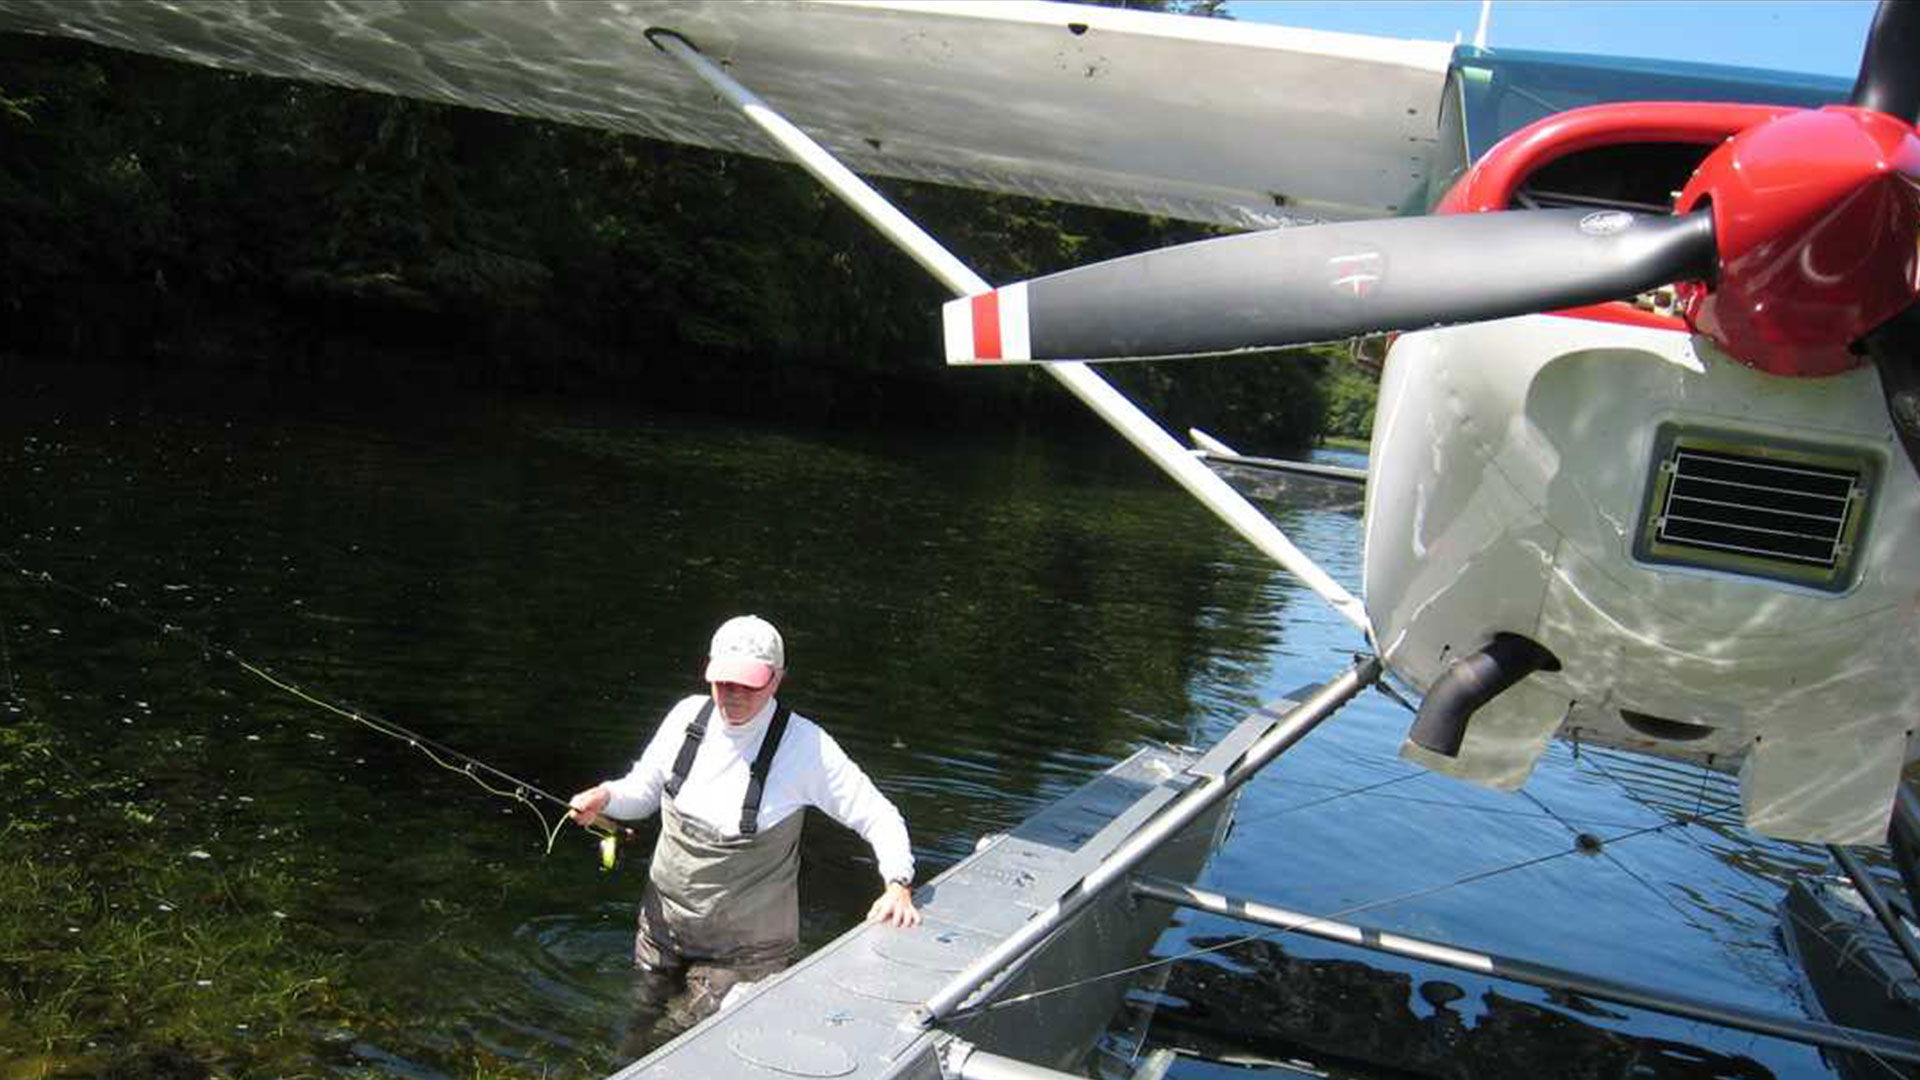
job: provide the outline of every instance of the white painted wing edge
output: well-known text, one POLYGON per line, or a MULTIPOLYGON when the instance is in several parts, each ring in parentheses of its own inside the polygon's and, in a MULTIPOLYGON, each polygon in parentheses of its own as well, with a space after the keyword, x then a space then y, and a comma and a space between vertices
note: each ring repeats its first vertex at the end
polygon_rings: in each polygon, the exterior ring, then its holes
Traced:
POLYGON ((1397 214, 1420 194, 1451 46, 1029 0, 982 3, 861 0, 694 2, 687 0, 330 0, 0 0, 0 28, 73 37, 192 62, 448 102, 765 156, 771 147, 644 36, 652 28, 677 30, 857 171, 1243 226, 1397 214))

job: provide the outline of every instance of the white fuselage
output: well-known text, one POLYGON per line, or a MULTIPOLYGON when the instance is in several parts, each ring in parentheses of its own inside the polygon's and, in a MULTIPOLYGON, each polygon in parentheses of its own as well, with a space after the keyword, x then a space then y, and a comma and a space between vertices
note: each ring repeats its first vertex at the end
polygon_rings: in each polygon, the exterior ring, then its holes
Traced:
POLYGON ((1375 424, 1366 511, 1365 596, 1379 651, 1392 670, 1425 691, 1454 659, 1484 647, 1498 631, 1526 636, 1554 653, 1562 669, 1531 674, 1473 715, 1459 757, 1448 759, 1409 743, 1404 753, 1427 767, 1499 787, 1517 787, 1554 734, 1741 768, 1747 824, 1770 835, 1825 842, 1880 843, 1920 702, 1920 481, 1892 435, 1877 376, 1869 366, 1824 379, 1783 378, 1756 371, 1721 355, 1709 340, 1684 333, 1559 316, 1532 316, 1402 336, 1389 355, 1375 424), (1864 504, 1839 549, 1852 567, 1837 579, 1813 584, 1770 577, 1765 558, 1648 554, 1645 527, 1675 435, 1786 463, 1848 461, 1859 467, 1864 504))

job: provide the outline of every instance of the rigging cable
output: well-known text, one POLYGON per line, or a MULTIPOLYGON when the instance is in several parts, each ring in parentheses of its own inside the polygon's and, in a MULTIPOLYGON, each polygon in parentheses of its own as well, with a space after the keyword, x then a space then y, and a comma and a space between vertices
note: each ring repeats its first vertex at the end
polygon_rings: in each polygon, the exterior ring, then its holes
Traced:
MULTIPOLYGON (((1338 790, 1331 794, 1256 817, 1247 818, 1233 817, 1232 828, 1262 824, 1290 814, 1341 800, 1351 796, 1372 794, 1383 788, 1422 776, 1420 772, 1411 772, 1352 788, 1338 790)), ((1215 841, 1210 833, 1198 832, 1190 835, 1182 835, 1168 841, 1164 846, 1170 850, 1179 850, 1188 846, 1203 844, 1212 845, 1215 841)))
MULTIPOLYGON (((1271 929, 1246 934, 1221 942, 1072 981, 1066 984, 1038 989, 1003 999, 957 1010, 948 1018, 950 1022, 985 1014, 1028 1001, 1072 990, 1083 986, 1222 951, 1252 942, 1271 939, 1287 930, 1271 929)), ((1449 882, 1410 891, 1398 895, 1357 904, 1316 917, 1300 925, 1337 921, 1356 914, 1391 906, 1549 862, 1582 851, 1577 845, 1566 849, 1471 873, 1449 882)), ((1702 814, 1647 826, 1607 839, 1604 843, 1615 844, 1721 815, 1738 808, 1738 804, 1729 804, 1702 814)))
MULTIPOLYGON (((354 721, 377 733, 407 744, 443 769, 462 775, 488 793, 520 803, 539 819, 546 853, 550 854, 566 821, 569 802, 465 753, 390 720, 338 705, 256 664, 196 632, 78 588, 45 572, 27 569, 8 552, 0 550, 0 563, 26 579, 70 594, 110 612, 146 626, 163 639, 176 636, 198 646, 206 657, 218 656, 274 688, 342 718, 354 721), (533 797, 560 807, 563 812, 552 824, 533 797), (506 784, 497 787, 489 778, 506 784)), ((600 833, 604 843, 617 836, 631 837, 634 831, 603 816, 588 828, 600 833)), ((12 669, 9 655, 6 666, 10 691, 12 686, 12 669)), ((4 637, 0 637, 0 649, 4 649, 4 637)), ((608 857, 603 846, 603 860, 608 857)))
POLYGON ((1638 826, 1634 823, 1563 816, 1551 811, 1538 812, 1491 806, 1464 805, 1458 801, 1412 795, 1387 793, 1378 790, 1391 784, 1432 775, 1422 770, 1414 770, 1385 781, 1343 790, 1334 785, 1289 779, 1288 785, 1304 788, 1332 789, 1336 793, 1328 797, 1287 807, 1242 821, 1248 825, 1266 822, 1278 817, 1351 795, 1366 795, 1379 799, 1420 805, 1444 807, 1456 812, 1533 821, 1553 820, 1566 825, 1581 825, 1593 828, 1630 829, 1638 826))
POLYGON ((1407 711, 1417 715, 1418 709, 1407 697, 1390 685, 1387 678, 1383 678, 1375 682, 1373 689, 1400 706, 1407 711))
MULTIPOLYGON (((1609 863, 1653 894, 1675 912, 1687 926, 1698 932, 1711 935, 1711 931, 1694 920, 1693 915, 1641 874, 1629 867, 1615 856, 1603 842, 1595 841, 1589 853, 1603 855, 1609 863)), ((1580 846, 1582 841, 1590 838, 1590 834, 1584 834, 1570 821, 1562 817, 1537 796, 1523 788, 1520 793, 1536 805, 1547 815, 1559 823, 1576 837, 1576 846, 1580 846)), ((1696 804, 1695 813, 1699 813, 1704 804, 1696 804)))
MULTIPOLYGON (((1740 808, 1736 801, 1707 811, 1705 804, 1709 768, 1700 769, 1700 785, 1694 793, 1694 813, 1638 827, 1604 840, 1579 834, 1567 820, 1529 793, 1525 793, 1542 809, 1541 815, 1518 812, 1518 816, 1552 818, 1577 834, 1573 847, 1463 876, 1453 881, 1357 905, 1308 919, 1294 927, 1257 931, 1172 955, 957 1010, 946 1019, 953 1023, 1092 984, 1160 968, 1185 960, 1225 951, 1320 922, 1335 922, 1349 916, 1410 901, 1558 859, 1570 854, 1590 854, 1626 841, 1676 828, 1705 823, 1740 808)), ((1424 773, 1412 772, 1352 788, 1253 819, 1236 821, 1236 825, 1269 820, 1300 810, 1356 795, 1377 794, 1380 789, 1424 773)), ((1646 803, 1598 761, 1599 754, 1586 756, 1632 800, 1665 817, 1670 812, 1646 803)), ((1867 1046, 1848 1040, 1850 1048, 1898 1078, 1907 1075, 1867 1046)), ((1607 852, 1612 863, 1658 895, 1659 890, 1607 852)), ((1573 753, 1576 761, 1581 759, 1577 742, 1573 753)), ((1660 894, 1668 906, 1676 906, 1670 898, 1660 894)), ((1688 925, 1700 928, 1681 911, 1688 925)))
MULTIPOLYGON (((1291 930, 1278 928, 1248 933, 1213 944, 1080 979, 957 1010, 948 1018, 951 1023, 1089 985, 1232 949, 1254 942, 1270 940, 1291 930)), ((1300 926, 1339 921, 1354 915, 1402 903, 1556 860, 1571 854, 1587 854, 1590 846, 1577 842, 1573 847, 1469 874, 1452 881, 1352 906, 1306 920, 1300 926)), ((1706 770, 1702 770, 1702 787, 1696 798, 1696 812, 1642 827, 1599 841, 1602 850, 1620 843, 1672 829, 1703 823, 1740 808, 1736 802, 1708 810, 1699 807, 1705 796, 1706 770)), ((1908 1075, 1869 1048, 1856 1042, 1849 1047, 1898 1078, 1908 1075)), ((1349 790, 1308 805, 1327 802, 1350 795, 1370 793, 1375 789, 1408 778, 1415 773, 1349 790)), ((1303 807, 1293 807, 1263 818, 1267 820, 1303 807)), ((1621 784, 1630 798, 1634 795, 1621 784)), ((1807 927, 1818 935, 1818 928, 1807 927)))
MULTIPOLYGON (((1859 950, 1834 941, 1821 926, 1782 904, 1777 913, 1830 948, 1840 963, 1852 967, 1880 986, 1890 1000, 1901 1000, 1906 993, 1885 974, 1868 965, 1859 950)), ((1613 783, 1629 798, 1656 812, 1666 812, 1648 802, 1608 768, 1602 754, 1589 754, 1588 758, 1596 770, 1613 783)), ((1904 1078, 1909 1074, 1866 1047, 1856 1046, 1853 1051, 1864 1055, 1893 1075, 1904 1078)), ((1713 771, 1708 764, 1699 767, 1700 783, 1695 793, 1695 807, 1704 803, 1708 780, 1713 771)), ((1719 857, 1702 842, 1689 836, 1689 841, 1709 856, 1719 857)))
MULTIPOLYGON (((1382 789, 1430 775, 1426 770, 1411 769, 1389 778, 1346 788, 1289 778, 1286 782, 1289 786, 1330 791, 1327 795, 1253 816, 1234 816, 1234 829, 1266 824, 1285 816, 1356 796, 1363 796, 1424 805, 1444 806, 1454 810, 1496 816, 1534 820, 1553 819, 1578 834, 1575 824, 1596 828, 1631 830, 1637 828, 1637 824, 1563 817, 1535 799, 1543 813, 1482 806, 1463 806, 1459 802, 1387 793, 1382 789)), ((1208 837, 1202 835, 1169 841, 1171 847, 1210 841, 1208 837)))

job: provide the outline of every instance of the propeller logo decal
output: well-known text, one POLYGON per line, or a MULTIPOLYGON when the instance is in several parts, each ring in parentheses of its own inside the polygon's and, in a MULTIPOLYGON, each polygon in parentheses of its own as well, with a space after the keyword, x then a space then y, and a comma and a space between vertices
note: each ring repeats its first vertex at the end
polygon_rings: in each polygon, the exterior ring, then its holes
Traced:
POLYGON ((1357 253, 1333 256, 1327 261, 1333 275, 1328 284, 1336 291, 1347 293, 1357 298, 1364 298, 1381 279, 1385 261, 1377 250, 1357 253))
POLYGON ((1578 226, 1581 232, 1590 236, 1606 236, 1620 233, 1633 224, 1634 216, 1628 212, 1616 210, 1594 212, 1581 218, 1578 226))

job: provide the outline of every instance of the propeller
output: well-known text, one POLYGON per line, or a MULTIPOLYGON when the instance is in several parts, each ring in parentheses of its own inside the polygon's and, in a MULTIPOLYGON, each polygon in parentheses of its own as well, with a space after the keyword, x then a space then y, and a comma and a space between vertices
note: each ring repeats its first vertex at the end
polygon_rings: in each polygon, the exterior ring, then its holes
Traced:
MULTIPOLYGON (((1920 119, 1920 69, 1911 60, 1920 54, 1920 3, 1883 1, 1876 13, 1849 104, 1882 113, 1911 125, 1920 119)), ((1910 305, 1881 324, 1862 341, 1867 355, 1877 368, 1891 421, 1911 464, 1920 471, 1920 351, 1920 307, 1910 305)))
POLYGON ((1706 210, 1682 216, 1638 215, 1616 210, 1547 210, 1400 218, 1279 229, 1196 242, 1090 265, 947 303, 944 310, 948 363, 1150 358, 1230 352, 1350 338, 1373 332, 1411 330, 1551 310, 1616 299, 1711 271, 1715 253, 1712 218, 1706 210))
POLYGON ((1707 155, 1669 216, 1612 210, 1533 210, 1454 214, 1295 227, 1198 242, 1094 264, 950 302, 942 311, 949 364, 1164 358, 1281 347, 1565 309, 1632 296, 1670 283, 1686 283, 1684 316, 1735 358, 1778 375, 1826 375, 1860 365, 1862 339, 1920 296, 1914 238, 1920 231, 1920 145, 1912 126, 1920 105, 1920 71, 1907 62, 1920 51, 1920 0, 1882 0, 1850 107, 1782 112, 1731 137, 1707 155))
POLYGON ((1912 62, 1920 52, 1920 5, 1899 0, 1882 0, 1870 28, 1859 74, 1850 98, 1852 106, 1890 115, 1911 125, 1920 119, 1920 70, 1912 62))

